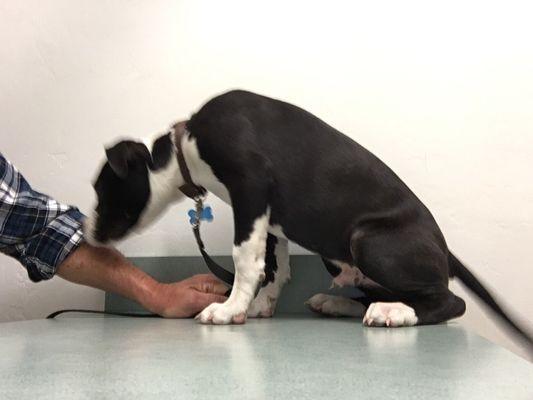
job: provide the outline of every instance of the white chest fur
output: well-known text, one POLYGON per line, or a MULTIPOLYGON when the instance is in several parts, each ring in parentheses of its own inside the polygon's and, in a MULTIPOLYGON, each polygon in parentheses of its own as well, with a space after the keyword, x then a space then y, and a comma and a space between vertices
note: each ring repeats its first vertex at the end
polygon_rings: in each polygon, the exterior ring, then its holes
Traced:
MULTIPOLYGON (((210 165, 205 162, 200 156, 196 142, 196 139, 182 137, 182 147, 186 163, 189 168, 192 180, 197 184, 202 186, 226 203, 231 206, 231 199, 228 191, 226 187, 215 175, 210 165)), ((268 232, 276 236, 286 239, 281 226, 279 225, 275 225, 273 226, 269 226, 268 232)))

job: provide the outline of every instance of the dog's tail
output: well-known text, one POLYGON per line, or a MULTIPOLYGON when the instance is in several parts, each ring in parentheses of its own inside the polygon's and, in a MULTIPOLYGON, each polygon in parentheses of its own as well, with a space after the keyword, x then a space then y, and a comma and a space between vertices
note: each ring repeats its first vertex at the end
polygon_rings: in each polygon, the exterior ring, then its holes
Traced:
POLYGON ((465 286, 497 314, 518 336, 528 347, 529 351, 533 353, 533 337, 528 333, 508 316, 508 312, 504 311, 494 298, 493 296, 483 285, 467 268, 461 261, 459 261, 450 251, 448 257, 450 277, 456 277, 460 279, 465 286))

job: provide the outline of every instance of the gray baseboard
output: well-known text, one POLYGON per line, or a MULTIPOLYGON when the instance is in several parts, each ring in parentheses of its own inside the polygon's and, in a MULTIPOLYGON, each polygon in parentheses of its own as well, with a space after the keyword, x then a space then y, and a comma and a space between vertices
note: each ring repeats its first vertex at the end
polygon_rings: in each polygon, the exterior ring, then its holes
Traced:
MULTIPOLYGON (((291 270, 291 280, 284 289, 277 307, 277 313, 305 313, 309 312, 304 305, 305 300, 317 293, 329 292, 333 294, 337 293, 353 297, 361 296, 361 292, 354 288, 334 289, 330 291, 331 278, 319 257, 311 255, 295 255, 290 258, 291 270)), ((164 282, 174 282, 196 274, 208 272, 202 257, 145 257, 129 258, 133 263, 158 280, 164 282)), ((105 300, 105 310, 117 312, 145 312, 141 306, 134 302, 112 293, 106 293, 105 300)), ((214 259, 229 270, 233 270, 231 256, 215 256, 214 259)))

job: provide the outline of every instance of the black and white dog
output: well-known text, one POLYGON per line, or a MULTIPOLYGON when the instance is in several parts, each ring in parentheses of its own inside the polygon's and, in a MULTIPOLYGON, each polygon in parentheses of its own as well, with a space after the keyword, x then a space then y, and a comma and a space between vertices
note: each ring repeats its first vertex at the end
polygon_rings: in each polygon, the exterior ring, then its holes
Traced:
POLYGON ((232 91, 212 99, 187 121, 148 144, 135 141, 122 141, 106 151, 107 159, 94 186, 98 199, 96 209, 84 226, 88 243, 103 244, 123 238, 129 233, 154 221, 168 205, 183 198, 179 188, 186 183, 175 152, 181 153, 193 183, 213 193, 234 208, 234 238, 233 257, 236 270, 233 292, 225 303, 209 305, 198 317, 202 323, 226 324, 244 322, 247 316, 271 316, 282 287, 289 277, 288 239, 322 257, 336 284, 359 286, 366 296, 357 301, 318 294, 309 300, 311 308, 325 313, 364 316, 364 324, 371 326, 403 326, 439 323, 463 315, 466 303, 448 289, 449 277, 457 277, 523 336, 528 336, 508 318, 481 284, 448 249, 444 237, 430 212, 397 175, 375 156, 360 145, 311 114, 293 105, 245 91, 232 91), (254 294, 259 284, 263 286, 254 301, 254 294))

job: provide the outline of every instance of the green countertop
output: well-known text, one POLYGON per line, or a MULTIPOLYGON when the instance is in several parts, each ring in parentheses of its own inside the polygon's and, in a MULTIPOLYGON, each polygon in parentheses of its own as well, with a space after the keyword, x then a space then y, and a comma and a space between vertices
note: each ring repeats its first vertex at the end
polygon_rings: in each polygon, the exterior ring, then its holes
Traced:
POLYGON ((250 320, 244 326, 202 326, 192 320, 173 320, 96 317, 59 317, 55 320, 38 320, 0 324, 0 399, 8 399, 320 399, 448 399, 492 399, 533 400, 533 364, 526 361, 454 324, 396 329, 364 328, 358 320, 286 315, 272 319, 250 320))

